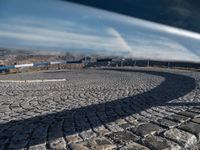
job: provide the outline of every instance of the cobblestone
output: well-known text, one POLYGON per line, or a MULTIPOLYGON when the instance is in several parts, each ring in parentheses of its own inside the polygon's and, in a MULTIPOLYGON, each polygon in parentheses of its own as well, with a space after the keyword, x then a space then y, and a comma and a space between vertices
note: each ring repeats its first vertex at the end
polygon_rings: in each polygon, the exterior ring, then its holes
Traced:
POLYGON ((189 118, 188 117, 176 114, 172 114, 174 115, 167 116, 166 118, 176 121, 180 122, 181 123, 185 122, 191 119, 189 118))
POLYGON ((195 118, 191 120, 194 122, 200 124, 200 118, 195 118))
POLYGON ((141 145, 137 143, 132 142, 132 143, 128 145, 121 148, 119 149, 122 150, 150 150, 150 149, 141 145))
POLYGON ((179 125, 178 123, 164 118, 165 119, 159 119, 156 121, 154 121, 158 124, 167 128, 172 128, 179 125))
POLYGON ((198 139, 200 139, 200 124, 199 124, 192 122, 188 122, 190 123, 182 124, 179 128, 189 132, 197 136, 198 139))
POLYGON ((189 150, 198 150, 198 146, 197 139, 193 134, 186 132, 185 131, 174 128, 175 129, 171 129, 165 132, 164 135, 166 137, 178 143, 184 147, 184 149, 189 150))
POLYGON ((70 145, 71 149, 76 150, 87 150, 91 149, 100 150, 108 150, 115 149, 116 147, 115 145, 105 138, 103 137, 99 138, 95 138, 84 142, 72 144, 70 145))
POLYGON ((193 118, 198 117, 200 116, 200 114, 195 112, 185 111, 181 111, 183 112, 179 112, 178 114, 189 117, 193 118))
POLYGON ((128 145, 133 142, 138 141, 140 139, 139 136, 137 136, 128 131, 123 131, 119 132, 115 132, 107 135, 105 136, 113 140, 114 142, 115 143, 119 145, 128 145))
POLYGON ((155 124, 151 123, 146 123, 148 124, 143 124, 135 128, 132 128, 129 130, 136 134, 143 137, 144 136, 148 136, 146 135, 158 133, 164 130, 163 128, 155 124))
POLYGON ((148 136, 142 140, 143 144, 150 148, 150 149, 157 150, 181 150, 181 147, 177 144, 164 138, 156 136, 150 135, 148 136))
POLYGON ((127 150, 158 150, 199 149, 198 145, 200 136, 200 123, 199 118, 200 106, 198 106, 200 101, 200 90, 194 86, 199 84, 200 74, 196 73, 195 79, 191 71, 184 71, 147 68, 108 68, 106 69, 91 69, 35 72, 33 73, 24 73, 0 76, 1 80, 22 80, 67 79, 59 82, 26 82, 0 83, 0 150, 19 149, 29 149, 33 150, 38 149, 44 150, 49 149, 95 149, 116 150, 114 149, 127 150))

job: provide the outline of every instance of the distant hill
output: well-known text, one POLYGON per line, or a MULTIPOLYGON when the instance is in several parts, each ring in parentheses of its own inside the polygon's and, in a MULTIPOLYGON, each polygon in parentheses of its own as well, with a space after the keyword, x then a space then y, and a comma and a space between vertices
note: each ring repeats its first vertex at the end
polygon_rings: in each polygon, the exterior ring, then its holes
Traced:
POLYGON ((63 53, 51 51, 47 51, 31 50, 23 50, 15 49, 17 50, 12 49, 0 48, 0 58, 1 62, 0 63, 4 63, 6 65, 21 64, 25 63, 29 63, 45 61, 65 60, 69 61, 81 59, 84 56, 75 54, 77 55, 75 55, 70 53, 63 53))
POLYGON ((23 50, 19 49, 15 50, 11 49, 0 48, 0 64, 6 65, 25 64, 33 63, 37 62, 56 61, 65 60, 70 62, 71 61, 85 61, 85 58, 89 57, 91 62, 90 65, 95 66, 99 66, 103 65, 106 66, 109 64, 115 66, 121 66, 123 63, 123 66, 139 66, 144 67, 149 66, 162 67, 166 67, 175 68, 173 67, 180 68, 185 68, 189 69, 191 68, 200 69, 200 63, 179 61, 171 61, 151 60, 143 60, 127 59, 123 59, 119 57, 109 57, 109 62, 107 61, 108 57, 104 56, 96 55, 94 54, 86 57, 85 55, 81 54, 65 52, 62 53, 54 51, 49 51, 29 50, 23 50), (104 63, 101 63, 97 60, 102 59, 104 63))

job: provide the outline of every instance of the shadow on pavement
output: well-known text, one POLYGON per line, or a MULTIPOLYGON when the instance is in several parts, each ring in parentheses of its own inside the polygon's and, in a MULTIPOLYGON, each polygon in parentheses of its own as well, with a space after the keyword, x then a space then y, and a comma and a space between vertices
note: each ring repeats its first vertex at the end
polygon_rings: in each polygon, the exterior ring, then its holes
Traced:
MULTIPOLYGON (((165 78, 165 79, 161 84, 149 91, 136 95, 104 103, 96 104, 80 108, 53 113, 41 116, 37 116, 27 119, 20 120, 16 121, 12 121, 7 123, 0 123, 0 130, 1 131, 0 138, 0 142, 7 140, 7 145, 4 146, 4 150, 9 148, 9 143, 12 137, 19 136, 19 142, 20 144, 20 140, 29 139, 25 147, 41 144, 47 141, 49 137, 42 136, 44 131, 40 133, 40 138, 36 139, 32 141, 34 135, 32 131, 33 129, 33 125, 38 124, 37 128, 39 128, 45 124, 62 122, 61 126, 55 124, 55 128, 61 127, 62 133, 58 132, 56 134, 52 134, 50 138, 55 139, 62 137, 64 135, 70 135, 75 133, 79 133, 86 130, 97 127, 102 125, 133 114, 144 110, 151 107, 156 106, 164 105, 168 102, 172 100, 176 99, 185 95, 191 91, 195 88, 195 80, 192 78, 187 76, 170 73, 165 72, 149 71, 140 70, 116 69, 109 69, 115 71, 122 71, 143 73, 158 76, 165 78), (92 114, 98 118, 99 120, 93 122, 87 123, 88 119, 90 119, 88 114, 92 114), (26 130, 21 130, 24 126, 28 127, 31 131, 29 132, 32 134, 27 137, 26 130), (121 108, 125 112, 122 114, 116 114, 116 109, 121 108), (103 118, 102 114, 106 114, 107 116, 103 118)), ((17 145, 19 149, 24 147, 24 146, 17 145)), ((181 105, 180 103, 175 105, 181 105)))

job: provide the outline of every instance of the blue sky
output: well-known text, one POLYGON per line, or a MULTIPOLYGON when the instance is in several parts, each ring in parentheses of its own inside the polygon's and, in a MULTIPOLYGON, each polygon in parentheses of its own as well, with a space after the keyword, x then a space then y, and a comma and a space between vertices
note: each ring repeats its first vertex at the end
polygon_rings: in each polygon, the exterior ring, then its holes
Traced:
POLYGON ((117 14, 71 3, 55 0, 0 0, 0 47, 30 49, 38 49, 59 52, 79 52, 88 54, 93 53, 98 53, 104 55, 110 55, 137 58, 167 60, 175 60, 200 61, 200 34, 159 24, 117 14))

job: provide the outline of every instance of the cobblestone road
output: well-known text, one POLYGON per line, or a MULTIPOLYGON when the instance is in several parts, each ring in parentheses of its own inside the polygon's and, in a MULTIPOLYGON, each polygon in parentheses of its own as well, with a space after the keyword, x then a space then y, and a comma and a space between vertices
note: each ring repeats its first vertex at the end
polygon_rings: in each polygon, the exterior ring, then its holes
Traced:
POLYGON ((200 74, 180 71, 148 69, 143 68, 127 69, 103 69, 99 70, 91 69, 86 70, 56 71, 33 73, 25 73, 13 75, 0 76, 1 80, 55 79, 66 79, 66 81, 56 82, 16 83, 0 83, 0 149, 8 150, 9 149, 45 149, 59 149, 86 150, 91 149, 98 150, 107 149, 134 150, 197 150, 200 148, 199 142, 200 136, 200 99, 199 82, 200 74))

